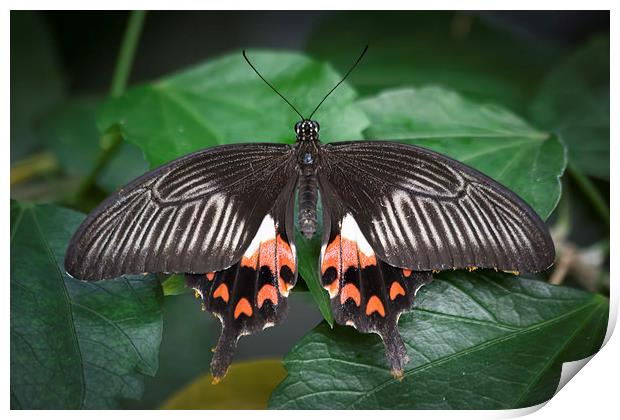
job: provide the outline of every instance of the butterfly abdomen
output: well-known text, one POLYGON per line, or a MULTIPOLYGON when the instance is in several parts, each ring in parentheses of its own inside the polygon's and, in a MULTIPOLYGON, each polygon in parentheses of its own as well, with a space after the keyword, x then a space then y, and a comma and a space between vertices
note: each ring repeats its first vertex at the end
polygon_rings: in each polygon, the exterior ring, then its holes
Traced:
POLYGON ((303 235, 308 239, 312 238, 317 229, 317 206, 318 192, 316 170, 309 165, 305 165, 302 170, 302 174, 299 180, 298 198, 299 208, 299 228, 303 235))

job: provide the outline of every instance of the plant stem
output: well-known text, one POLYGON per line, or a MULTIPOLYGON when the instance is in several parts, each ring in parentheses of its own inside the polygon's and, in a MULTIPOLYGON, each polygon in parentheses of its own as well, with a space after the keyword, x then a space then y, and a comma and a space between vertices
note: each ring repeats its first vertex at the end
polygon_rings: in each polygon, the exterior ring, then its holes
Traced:
POLYGON ((121 95, 125 90, 134 58, 136 49, 143 26, 146 13, 145 11, 132 11, 126 28, 114 73, 110 93, 113 97, 121 95))
MULTIPOLYGON (((115 97, 122 95, 126 88, 138 43, 143 26, 146 13, 145 11, 131 11, 121 45, 114 72, 109 95, 115 97)), ((97 157, 95 165, 79 186, 74 197, 74 202, 79 201, 93 186, 96 182, 100 174, 119 149, 123 139, 119 130, 113 130, 103 134, 101 144, 102 149, 97 157)))
POLYGON ((579 187, 588 198, 608 229, 610 228, 610 214, 608 206, 601 195, 588 177, 583 174, 580 170, 570 163, 569 163, 567 168, 569 173, 579 187))

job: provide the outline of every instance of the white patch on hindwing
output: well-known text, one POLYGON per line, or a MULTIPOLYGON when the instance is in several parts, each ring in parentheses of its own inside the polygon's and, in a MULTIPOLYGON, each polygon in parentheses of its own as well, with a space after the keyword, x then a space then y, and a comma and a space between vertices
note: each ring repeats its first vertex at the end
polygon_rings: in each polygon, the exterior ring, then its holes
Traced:
POLYGON ((342 221, 341 226, 341 238, 346 239, 357 242, 357 246, 359 250, 368 256, 374 255, 374 251, 359 228, 358 224, 350 213, 346 213, 342 221))
POLYGON ((246 250, 244 256, 248 258, 252 257, 259 249, 261 243, 266 242, 271 240, 275 240, 276 236, 276 226, 274 221, 270 214, 267 214, 262 221, 260 226, 252 241, 246 250))

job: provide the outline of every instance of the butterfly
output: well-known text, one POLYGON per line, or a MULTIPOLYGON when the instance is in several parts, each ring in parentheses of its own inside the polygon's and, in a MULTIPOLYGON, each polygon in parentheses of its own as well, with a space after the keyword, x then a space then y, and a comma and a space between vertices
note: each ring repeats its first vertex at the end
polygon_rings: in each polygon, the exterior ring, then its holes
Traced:
POLYGON ((281 323, 287 314, 287 299, 299 276, 295 240, 296 226, 306 239, 317 235, 319 198, 322 205, 322 245, 318 265, 320 280, 328 293, 336 323, 354 327, 361 332, 378 334, 384 342, 387 359, 394 377, 401 377, 409 356, 397 327, 399 316, 412 307, 417 290, 432 281, 434 271, 453 269, 491 268, 512 272, 540 272, 554 263, 555 251, 548 229, 531 207, 510 190, 476 170, 446 156, 424 148, 390 141, 355 141, 323 143, 319 140, 320 124, 311 117, 330 94, 342 83, 362 58, 368 47, 307 119, 258 72, 243 51, 244 58, 261 79, 297 112, 301 119, 295 126, 296 144, 255 143, 227 145, 204 149, 177 159, 139 177, 103 201, 82 223, 69 242, 64 268, 74 278, 91 281, 143 273, 183 273, 188 286, 194 289, 206 309, 222 322, 222 330, 210 365, 215 382, 226 374, 239 338, 281 323))

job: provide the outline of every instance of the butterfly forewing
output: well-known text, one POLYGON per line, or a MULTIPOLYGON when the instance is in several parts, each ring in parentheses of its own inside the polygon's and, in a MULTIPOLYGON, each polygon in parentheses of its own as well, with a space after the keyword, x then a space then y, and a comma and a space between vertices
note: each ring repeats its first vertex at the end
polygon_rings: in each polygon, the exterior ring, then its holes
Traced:
POLYGON ((392 142, 363 142, 328 143, 321 150, 321 167, 319 173, 320 189, 331 188, 344 207, 354 218, 375 252, 385 261, 392 265, 418 271, 424 271, 471 267, 494 268, 507 271, 536 272, 546 269, 554 262, 554 247, 547 228, 533 210, 515 194, 492 179, 473 169, 447 157, 423 148, 392 142))
POLYGON ((219 271, 236 263, 250 244, 265 216, 285 190, 289 191, 295 186, 294 148, 288 145, 272 144, 247 144, 215 147, 185 156, 144 175, 111 196, 92 212, 73 236, 66 255, 65 266, 69 274, 82 280, 97 280, 127 274, 171 272, 186 273, 203 273, 219 271))

